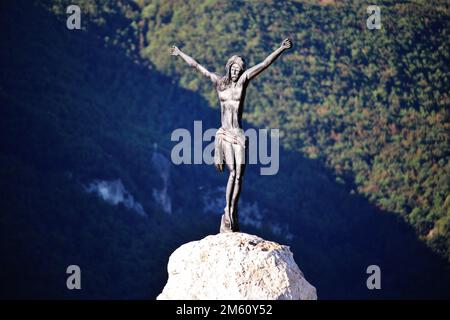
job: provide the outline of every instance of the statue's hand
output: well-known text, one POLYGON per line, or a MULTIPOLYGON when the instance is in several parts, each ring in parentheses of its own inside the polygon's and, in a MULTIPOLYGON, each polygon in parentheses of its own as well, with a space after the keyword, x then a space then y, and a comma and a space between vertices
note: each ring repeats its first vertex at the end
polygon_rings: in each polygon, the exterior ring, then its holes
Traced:
POLYGON ((282 48, 285 49, 290 49, 292 46, 292 42, 289 38, 285 38, 287 39, 284 39, 281 45, 282 48))
POLYGON ((171 46, 173 47, 169 48, 169 53, 174 56, 178 56, 180 53, 181 52, 179 48, 175 46, 171 46))

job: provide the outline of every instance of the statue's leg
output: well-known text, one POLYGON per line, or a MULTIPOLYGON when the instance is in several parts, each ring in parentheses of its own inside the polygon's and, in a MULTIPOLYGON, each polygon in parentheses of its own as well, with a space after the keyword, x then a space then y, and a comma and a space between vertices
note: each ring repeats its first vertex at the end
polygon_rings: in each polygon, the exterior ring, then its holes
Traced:
POLYGON ((223 144, 226 165, 229 171, 229 176, 226 189, 226 206, 224 212, 224 221, 227 228, 222 228, 222 225, 220 230, 225 229, 230 229, 227 231, 232 231, 232 218, 230 209, 232 206, 232 197, 234 189, 236 173, 235 167, 234 154, 233 148, 231 143, 225 142, 223 144))
POLYGON ((244 175, 246 162, 246 155, 245 150, 242 146, 238 145, 233 145, 233 148, 235 157, 235 161, 236 165, 235 166, 236 170, 234 182, 233 192, 231 202, 230 212, 233 230, 236 232, 240 231, 238 220, 238 202, 239 198, 242 188, 242 180, 244 175))

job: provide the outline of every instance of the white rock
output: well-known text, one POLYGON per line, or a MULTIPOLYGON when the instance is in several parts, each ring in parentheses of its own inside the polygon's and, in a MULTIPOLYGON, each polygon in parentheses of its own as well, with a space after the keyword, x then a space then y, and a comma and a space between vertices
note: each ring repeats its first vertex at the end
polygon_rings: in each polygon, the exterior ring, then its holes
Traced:
POLYGON ((168 266, 169 279, 161 294, 156 299, 161 300, 252 300, 313 300, 317 299, 316 288, 307 282, 293 258, 293 254, 287 246, 264 240, 256 236, 243 233, 222 233, 209 236, 201 240, 187 243, 180 247, 170 256, 168 266))

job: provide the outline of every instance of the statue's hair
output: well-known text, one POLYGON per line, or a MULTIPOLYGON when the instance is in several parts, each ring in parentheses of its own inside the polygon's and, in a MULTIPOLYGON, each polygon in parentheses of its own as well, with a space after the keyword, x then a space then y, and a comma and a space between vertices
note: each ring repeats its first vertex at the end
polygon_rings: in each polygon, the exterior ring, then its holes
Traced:
POLYGON ((218 84, 219 90, 224 90, 230 84, 231 80, 231 68, 233 64, 238 64, 243 72, 244 71, 246 66, 244 58, 238 55, 234 55, 227 61, 226 66, 226 74, 220 80, 218 84))

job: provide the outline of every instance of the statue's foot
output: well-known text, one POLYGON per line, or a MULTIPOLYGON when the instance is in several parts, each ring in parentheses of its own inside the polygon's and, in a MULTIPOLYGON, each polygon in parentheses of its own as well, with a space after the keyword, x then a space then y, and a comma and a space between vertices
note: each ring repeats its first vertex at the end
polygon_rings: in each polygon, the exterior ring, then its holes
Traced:
POLYGON ((226 214, 223 214, 221 218, 220 233, 222 233, 233 232, 230 221, 227 216, 226 214))

